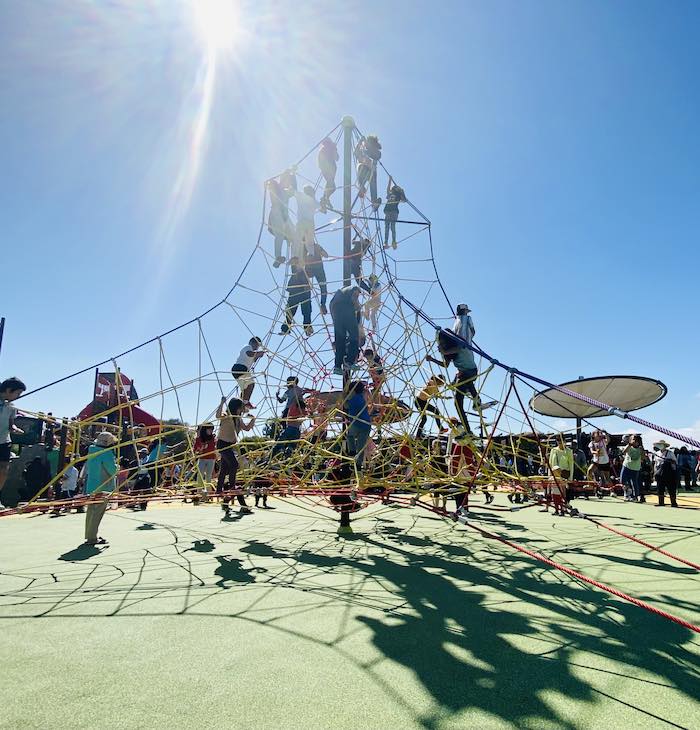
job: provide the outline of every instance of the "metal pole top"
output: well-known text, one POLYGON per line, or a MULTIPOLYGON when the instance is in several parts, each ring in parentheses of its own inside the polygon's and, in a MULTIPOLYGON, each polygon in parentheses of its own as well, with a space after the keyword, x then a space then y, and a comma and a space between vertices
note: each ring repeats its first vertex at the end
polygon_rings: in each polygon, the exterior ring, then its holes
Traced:
POLYGON ((342 120, 342 126, 346 128, 353 128, 355 127, 355 123, 353 117, 349 116, 344 116, 342 120))

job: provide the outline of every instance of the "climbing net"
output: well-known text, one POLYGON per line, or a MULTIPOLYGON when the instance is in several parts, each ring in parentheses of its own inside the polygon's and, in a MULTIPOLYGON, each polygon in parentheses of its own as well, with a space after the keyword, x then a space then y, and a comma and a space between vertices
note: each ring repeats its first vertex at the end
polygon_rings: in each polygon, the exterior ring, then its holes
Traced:
POLYGON ((501 489, 530 495, 543 487, 543 477, 523 476, 548 463, 537 430, 550 430, 531 411, 527 389, 546 382, 504 366, 475 345, 478 395, 468 416, 472 430, 455 417, 453 374, 437 363, 436 329, 452 326, 453 308, 439 279, 434 257, 431 223, 411 200, 410 187, 389 173, 382 159, 367 162, 368 137, 352 126, 352 173, 328 183, 317 158, 318 149, 336 151, 346 129, 340 124, 291 167, 266 182, 259 234, 233 285, 224 298, 198 316, 123 353, 37 389, 60 388, 108 364, 114 372, 118 404, 85 419, 68 421, 67 461, 47 489, 72 465, 80 466, 86 459, 79 446, 101 429, 112 429, 118 437, 117 456, 129 452, 135 456, 121 485, 125 493, 143 465, 139 451, 152 441, 155 435, 124 426, 137 424, 132 410, 137 406, 176 416, 179 423, 163 427, 157 438, 182 437, 148 465, 163 475, 151 489, 150 498, 175 499, 204 487, 193 447, 198 423, 214 421, 218 402, 243 394, 230 368, 249 338, 259 337, 265 354, 253 364, 255 425, 235 448, 240 465, 237 482, 241 490, 256 488, 313 500, 351 491, 366 499, 414 505, 424 495, 501 489), (343 240, 349 219, 350 236, 357 245, 352 255, 353 281, 363 287, 362 349, 369 349, 381 359, 381 376, 368 358, 361 356, 352 378, 367 381, 377 415, 361 468, 343 446, 347 427, 342 376, 334 373, 334 330, 326 307, 334 291, 344 285, 343 240), (279 332, 285 323, 291 256, 309 248, 313 241, 321 247, 328 299, 317 277, 311 277, 311 316, 303 326, 300 311, 286 334, 279 332), (276 449, 282 425, 280 396, 288 377, 296 377, 307 392, 305 418, 298 437, 276 449), (136 400, 128 398, 120 374, 136 370, 151 391, 136 400), (379 198, 395 192, 400 185, 395 235, 379 198), (321 202, 310 233, 306 233, 302 194, 321 202), (429 401, 440 414, 427 413, 416 398, 430 380, 435 385, 429 401), (279 221, 280 191, 284 191, 284 222, 279 221), (426 310, 442 312, 438 318, 427 316, 426 310), (194 357, 182 358, 182 351, 194 352, 194 357), (517 467, 527 461, 531 469, 517 467))

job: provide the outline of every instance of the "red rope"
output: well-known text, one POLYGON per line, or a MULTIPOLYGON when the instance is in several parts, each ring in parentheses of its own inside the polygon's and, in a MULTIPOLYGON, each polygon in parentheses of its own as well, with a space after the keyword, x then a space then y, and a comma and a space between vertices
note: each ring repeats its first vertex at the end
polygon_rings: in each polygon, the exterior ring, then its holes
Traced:
POLYGON ((514 549, 582 581, 598 588, 684 627, 696 633, 700 633, 700 626, 655 607, 643 601, 594 579, 588 577, 546 557, 522 547, 498 535, 470 523, 464 523, 466 527, 474 529, 485 537, 497 540, 514 549))
POLYGON ((598 526, 638 543, 663 555, 700 571, 700 565, 691 561, 682 558, 640 539, 590 517, 587 516, 584 518, 598 526))

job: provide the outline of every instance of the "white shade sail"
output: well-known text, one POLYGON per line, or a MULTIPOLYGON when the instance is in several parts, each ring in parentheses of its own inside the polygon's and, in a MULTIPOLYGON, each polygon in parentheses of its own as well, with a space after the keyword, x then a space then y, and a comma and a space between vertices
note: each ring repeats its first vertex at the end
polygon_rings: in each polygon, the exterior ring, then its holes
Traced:
MULTIPOLYGON (((633 411, 650 405, 662 399, 667 394, 667 387, 661 382, 651 378, 636 376, 603 376, 564 382, 559 386, 607 404, 623 411, 633 411)), ((531 407, 539 414, 552 417, 565 418, 587 418, 611 415, 606 411, 552 388, 535 393, 530 402, 531 407)))

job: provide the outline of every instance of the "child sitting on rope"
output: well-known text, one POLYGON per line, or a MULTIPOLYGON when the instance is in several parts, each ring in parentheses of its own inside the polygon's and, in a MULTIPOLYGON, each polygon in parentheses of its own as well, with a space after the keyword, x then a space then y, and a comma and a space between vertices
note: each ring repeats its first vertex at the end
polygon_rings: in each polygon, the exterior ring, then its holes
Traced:
POLYGON ((330 199, 332 195, 336 190, 335 179, 339 157, 336 144, 329 138, 325 138, 321 143, 318 154, 318 165, 325 182, 324 194, 320 201, 320 208, 321 212, 325 212, 331 205, 330 199))
POLYGON ((285 335, 289 333, 291 327, 294 323, 294 316, 299 306, 301 307, 305 334, 309 336, 314 332, 311 323, 311 285, 305 269, 297 257, 291 257, 290 262, 290 275, 287 285, 288 297, 285 312, 285 321, 281 327, 280 335, 285 335))
POLYGON ((253 365, 266 353, 262 346, 262 341, 259 337, 255 336, 249 340, 249 344, 241 350, 236 362, 232 367, 231 371, 233 376, 236 380, 240 390, 241 399, 247 408, 253 407, 250 401, 251 396, 255 386, 255 382, 252 370, 253 365))
POLYGON ((399 203, 406 201, 404 190, 399 186, 394 183, 390 176, 387 187, 387 199, 383 210, 385 222, 384 248, 397 248, 396 224, 399 214, 399 203), (390 231, 392 236, 391 245, 389 242, 389 235, 390 231))
POLYGON ((427 421, 427 414, 430 413, 433 417, 440 433, 444 433, 448 430, 443 428, 439 410, 429 402, 434 398, 438 396, 441 390, 445 385, 445 379, 438 375, 433 375, 428 380, 426 384, 420 389, 415 398, 415 405, 420 415, 418 426, 416 433, 416 438, 423 438, 423 429, 427 421))
POLYGON ((360 333, 359 322, 361 309, 360 304, 360 288, 355 286, 348 286, 337 290, 330 301, 330 312, 334 327, 335 366, 333 371, 334 375, 342 375, 344 367, 354 370, 358 370, 359 366, 355 364, 359 353, 359 343, 360 333))
POLYGON ((324 248, 314 240, 309 248, 307 252, 306 265, 306 271, 309 282, 315 278, 319 285, 320 291, 320 311, 322 315, 327 315, 327 280, 323 262, 323 258, 327 258, 328 254, 324 248))
MULTIPOLYGON (((231 398, 226 406, 226 397, 222 398, 216 413, 216 417, 220 422, 218 437, 216 447, 221 459, 216 490, 218 494, 222 494, 225 490, 226 481, 228 480, 228 492, 236 490, 236 481, 239 464, 234 448, 238 440, 238 435, 241 430, 249 431, 254 427, 255 419, 254 415, 246 424, 242 419, 245 405, 241 399, 231 398)), ((238 494, 236 498, 240 506, 240 513, 246 513, 250 511, 242 494, 238 494)), ((224 496, 221 508, 228 513, 230 496, 224 496)))

